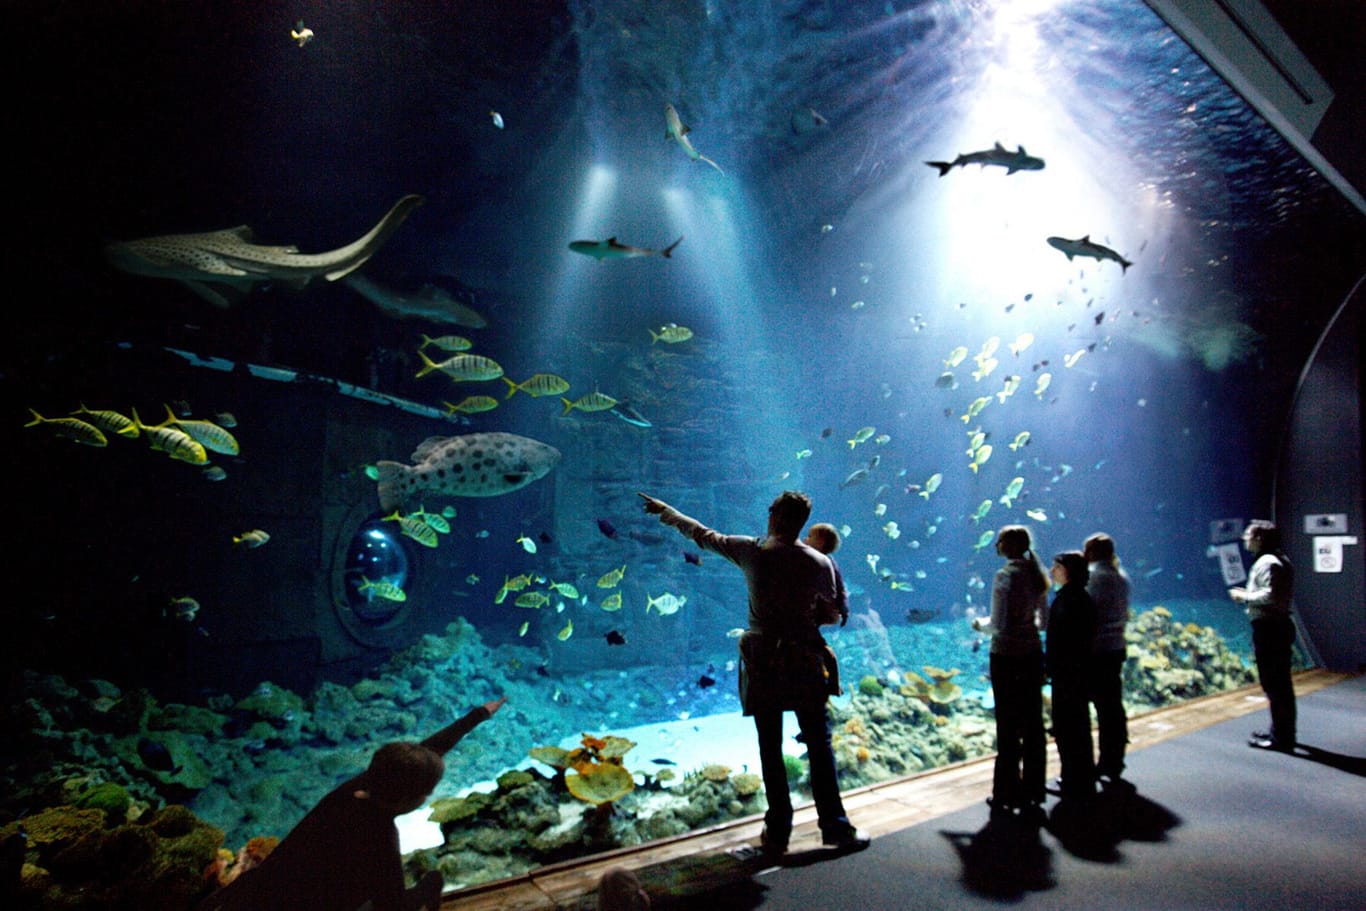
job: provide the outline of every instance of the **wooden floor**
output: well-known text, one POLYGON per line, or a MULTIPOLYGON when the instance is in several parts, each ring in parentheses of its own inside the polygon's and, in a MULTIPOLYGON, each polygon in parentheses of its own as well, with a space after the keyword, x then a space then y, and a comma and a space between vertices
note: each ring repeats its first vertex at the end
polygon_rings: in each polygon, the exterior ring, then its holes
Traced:
MULTIPOLYGON (((734 878, 750 876, 759 870, 748 848, 757 844, 763 817, 755 816, 687 835, 542 868, 523 876, 490 883, 450 894, 442 903, 443 911, 582 911, 597 908, 595 889, 604 870, 620 865, 636 871, 648 887, 663 885, 675 896, 706 891, 734 878)), ((875 838, 984 801, 991 791, 993 759, 989 756, 846 792, 842 797, 850 819, 875 838)), ((1194 700, 1139 716, 1130 721, 1131 750, 1139 750, 1177 736, 1264 709, 1266 703, 1259 687, 1254 686, 1194 700)), ((819 838, 814 807, 809 803, 796 809, 791 847, 795 852, 819 847, 819 838)), ((1313 669, 1295 675, 1295 691, 1302 696, 1346 679, 1347 675, 1313 669)), ((1048 776, 1057 775, 1057 754, 1050 743, 1048 776)))

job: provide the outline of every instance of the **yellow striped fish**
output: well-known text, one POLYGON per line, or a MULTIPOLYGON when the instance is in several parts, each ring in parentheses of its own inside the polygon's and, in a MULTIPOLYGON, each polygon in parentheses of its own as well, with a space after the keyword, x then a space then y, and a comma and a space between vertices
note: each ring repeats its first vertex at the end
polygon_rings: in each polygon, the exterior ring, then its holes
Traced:
POLYGON ((77 411, 71 412, 71 416, 85 421, 95 426, 107 434, 114 434, 131 438, 137 438, 140 433, 129 418, 118 412, 110 410, 94 410, 88 409, 83 402, 77 411))
POLYGON ((393 583, 385 581, 378 581, 374 582, 363 576, 358 588, 359 593, 398 602, 406 601, 407 597, 406 592, 399 586, 393 583))
POLYGON ((498 401, 492 397, 483 395, 475 395, 466 397, 458 403, 443 402, 448 416, 458 413, 467 414, 485 412, 498 407, 498 401))
POLYGON ((493 380, 503 376, 504 372, 502 366, 490 358, 479 355, 459 354, 439 363, 433 361, 422 351, 417 352, 424 365, 415 376, 420 378, 434 371, 443 372, 454 381, 482 381, 493 380))
POLYGON ((521 391, 533 397, 540 397, 550 395, 559 395, 567 391, 570 387, 569 382, 558 375, 546 373, 537 373, 521 383, 517 383, 504 375, 503 381, 510 387, 505 398, 511 398, 516 392, 521 391))
POLYGON ((153 450, 167 453, 170 458, 196 465, 207 465, 208 459, 205 447, 186 433, 174 427, 162 425, 152 426, 144 425, 134 407, 132 411, 132 420, 137 429, 148 438, 150 446, 153 450))
POLYGON ((183 432, 199 443, 207 450, 226 455, 237 455, 241 452, 238 442, 229 431, 211 421, 203 420, 182 419, 177 417, 169 405, 164 405, 168 416, 159 427, 172 427, 183 432))
POLYGON ((34 409, 30 409, 34 419, 23 426, 32 427, 42 424, 49 426, 54 434, 81 444, 97 447, 107 447, 107 439, 104 434, 98 427, 77 418, 45 418, 34 409))
POLYGON ((596 391, 571 402, 568 398, 560 398, 565 407, 563 414, 567 414, 576 409, 587 412, 595 412, 609 409, 617 405, 618 401, 610 396, 596 391))
POLYGON ((398 521, 402 533, 426 547, 435 548, 438 544, 437 532, 425 522, 412 516, 403 516, 396 510, 390 515, 384 517, 384 521, 398 521))
POLYGON ((430 345, 451 353, 466 351, 472 348, 473 344, 469 339, 455 335, 445 335, 433 338, 423 333, 420 349, 424 349, 430 345))

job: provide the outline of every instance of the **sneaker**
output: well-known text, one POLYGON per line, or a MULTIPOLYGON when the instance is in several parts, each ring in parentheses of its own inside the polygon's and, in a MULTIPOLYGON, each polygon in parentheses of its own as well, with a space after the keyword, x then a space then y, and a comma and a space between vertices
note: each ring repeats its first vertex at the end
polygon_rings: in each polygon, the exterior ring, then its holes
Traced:
POLYGON ((1118 775, 1107 775, 1098 775, 1098 780, 1103 791, 1108 793, 1127 794, 1133 794, 1136 790, 1136 786, 1132 783, 1122 778, 1118 775))
POLYGON ((788 849, 788 837, 779 838, 770 835, 768 828, 766 827, 761 831, 760 842, 763 853, 770 856, 779 856, 785 854, 788 849))
POLYGON ((823 845, 845 850, 862 850, 870 845, 871 839, 868 835, 851 825, 850 825, 844 828, 831 832, 824 833, 822 839, 823 845))
POLYGON ((1266 735, 1262 735, 1254 734, 1248 741, 1249 747, 1286 753, 1293 753, 1294 749, 1294 745, 1273 739, 1266 735))
POLYGON ((989 797, 986 801, 990 809, 990 817, 994 819, 1001 819, 1013 816, 1014 809, 1011 805, 995 797, 989 797))

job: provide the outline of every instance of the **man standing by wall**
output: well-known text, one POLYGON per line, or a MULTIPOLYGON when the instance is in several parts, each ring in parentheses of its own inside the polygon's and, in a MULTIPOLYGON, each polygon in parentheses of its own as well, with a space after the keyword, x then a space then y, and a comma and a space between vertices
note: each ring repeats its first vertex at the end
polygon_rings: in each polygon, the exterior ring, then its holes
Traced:
POLYGON ((1294 578, 1293 566, 1282 551, 1279 528, 1267 520, 1251 520, 1242 535, 1243 546, 1257 558, 1250 568, 1247 588, 1230 588, 1229 593, 1233 600, 1245 603, 1252 624, 1254 653, 1259 679, 1270 704, 1271 727, 1268 732, 1254 732, 1249 741, 1249 746, 1292 753, 1296 743, 1296 704, 1291 674, 1292 648, 1296 635, 1294 622, 1291 614, 1294 578))

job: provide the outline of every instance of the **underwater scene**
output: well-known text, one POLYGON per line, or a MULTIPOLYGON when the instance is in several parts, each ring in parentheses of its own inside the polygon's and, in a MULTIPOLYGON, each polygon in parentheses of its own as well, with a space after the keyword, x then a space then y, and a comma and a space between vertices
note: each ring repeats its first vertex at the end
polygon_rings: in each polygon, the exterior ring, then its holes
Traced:
MULTIPOLYGON (((531 0, 513 16, 487 3, 189 3, 35 6, 18 17, 7 53, 32 88, 16 101, 18 266, 44 283, 16 293, 1 374, 14 496, 0 843, 25 832, 23 897, 34 906, 183 908, 258 862, 330 790, 361 771, 380 744, 429 736, 474 706, 506 695, 506 707, 452 750, 432 801, 400 825, 410 874, 440 869, 448 890, 764 812, 753 723, 739 713, 737 637, 747 621, 744 575, 642 511, 641 491, 724 533, 762 535, 774 496, 800 489, 843 538, 835 557, 851 596, 848 625, 825 627, 845 688, 830 706, 841 786, 846 790, 995 752, 987 642, 970 623, 989 614, 998 530, 1025 524, 1043 561, 1106 531, 1134 585, 1125 694, 1131 715, 1255 682, 1249 622, 1226 593, 1251 561, 1237 546, 1245 520, 1266 516, 1281 426, 1315 339, 1363 267, 1364 218, 1139 0, 655 3, 531 0)), ((796 793, 810 799, 794 723, 785 743, 796 793)))

